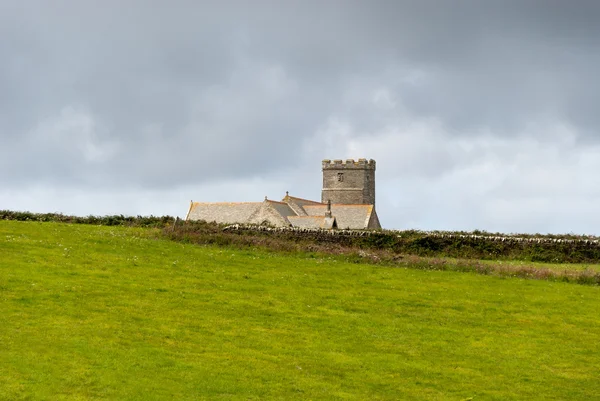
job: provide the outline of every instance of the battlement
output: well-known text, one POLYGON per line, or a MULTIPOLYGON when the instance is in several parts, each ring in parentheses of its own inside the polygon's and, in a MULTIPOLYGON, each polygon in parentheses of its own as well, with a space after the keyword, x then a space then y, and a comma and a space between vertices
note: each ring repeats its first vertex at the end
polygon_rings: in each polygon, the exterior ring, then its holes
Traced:
POLYGON ((372 159, 369 160, 362 158, 356 161, 353 159, 348 159, 344 160, 338 159, 335 160, 325 159, 322 162, 322 169, 325 170, 355 169, 364 170, 375 170, 376 166, 376 162, 372 159))

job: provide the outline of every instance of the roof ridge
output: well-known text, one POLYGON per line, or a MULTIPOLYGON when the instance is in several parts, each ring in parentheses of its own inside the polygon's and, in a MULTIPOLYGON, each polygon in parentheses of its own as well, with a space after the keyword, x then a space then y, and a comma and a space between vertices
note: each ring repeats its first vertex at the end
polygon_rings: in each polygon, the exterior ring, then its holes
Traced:
POLYGON ((267 199, 266 201, 268 202, 280 204, 287 205, 287 203, 286 202, 278 201, 267 199))
MULTIPOLYGON (((356 206, 367 207, 371 207, 374 205, 370 204, 351 204, 335 203, 330 204, 333 206, 351 206, 355 207, 356 206)), ((317 205, 307 205, 303 207, 328 206, 325 204, 321 204, 317 205)))
POLYGON ((289 195, 287 195, 287 197, 293 199, 300 200, 312 203, 319 205, 325 205, 324 203, 307 199, 306 198, 302 198, 289 195))
POLYGON ((229 204, 233 205, 244 204, 259 204, 263 202, 193 202, 194 205, 198 204, 199 205, 213 204, 214 205, 224 205, 229 204))

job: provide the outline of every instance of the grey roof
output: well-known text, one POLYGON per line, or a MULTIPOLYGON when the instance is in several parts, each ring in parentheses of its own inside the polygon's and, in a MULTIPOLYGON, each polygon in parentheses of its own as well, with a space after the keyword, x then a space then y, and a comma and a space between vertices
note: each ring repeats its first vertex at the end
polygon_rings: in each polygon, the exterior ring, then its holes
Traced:
POLYGON ((283 202, 289 203, 288 202, 294 203, 302 207, 306 206, 307 205, 323 205, 323 203, 306 199, 302 198, 295 197, 287 195, 282 199, 282 203, 283 202))
POLYGON ((289 205, 291 209, 295 212, 296 215, 301 216, 307 216, 307 214, 303 207, 307 205, 322 205, 322 203, 302 198, 294 197, 287 194, 281 201, 289 205))
POLYGON ((336 228, 336 221, 335 217, 330 218, 323 216, 292 216, 288 218, 293 227, 306 228, 312 228, 329 229, 336 228))
MULTIPOLYGON (((303 208, 292 200, 290 198, 287 202, 287 205, 293 210, 296 215, 301 216, 307 216, 307 214, 303 208)), ((286 199, 285 197, 284 200, 286 199)))
POLYGON ((202 220, 224 224, 244 223, 257 224, 268 224, 278 227, 292 226, 306 228, 339 228, 362 229, 381 228, 373 205, 367 205, 357 204, 353 205, 339 204, 331 204, 332 217, 326 218, 327 205, 322 203, 288 196, 282 202, 267 200, 260 202, 222 203, 208 203, 192 202, 186 220, 202 220))
POLYGON ((280 215, 285 217, 286 218, 289 216, 296 216, 297 214, 291 207, 291 206, 286 203, 282 202, 267 200, 268 203, 270 207, 277 211, 280 215))
POLYGON ((267 224, 279 227, 284 226, 290 226, 290 222, 288 221, 287 217, 291 215, 295 215, 294 211, 287 205, 285 203, 267 200, 265 200, 261 205, 246 221, 242 221, 242 223, 257 224, 267 224))
POLYGON ((251 202, 229 203, 225 202, 221 203, 209 203, 193 202, 190 207, 186 220, 203 220, 209 222, 215 222, 224 224, 243 223, 262 205, 262 202, 251 202))
MULTIPOLYGON (((343 229, 349 228, 352 229, 365 229, 369 228, 369 223, 374 208, 373 205, 357 205, 331 204, 331 210, 332 214, 336 219, 338 228, 343 229)), ((324 216, 328 205, 308 205, 303 207, 309 216, 324 216)))

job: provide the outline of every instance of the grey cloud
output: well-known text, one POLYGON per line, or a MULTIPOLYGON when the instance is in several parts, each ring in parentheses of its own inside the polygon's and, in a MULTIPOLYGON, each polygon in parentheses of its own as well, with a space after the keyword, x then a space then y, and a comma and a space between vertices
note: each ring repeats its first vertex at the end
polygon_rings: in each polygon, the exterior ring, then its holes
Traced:
MULTIPOLYGON (((463 170, 485 165, 487 159, 466 149, 505 139, 508 152, 491 146, 486 157, 498 159, 498 166, 511 166, 523 138, 553 145, 561 142, 538 126, 567 125, 574 141, 565 153, 573 162, 558 159, 569 175, 581 171, 577 155, 598 143, 600 86, 594 75, 600 68, 600 3, 581 0, 574 4, 562 1, 327 1, 227 1, 223 2, 173 1, 0 1, 0 171, 0 183, 7 189, 27 191, 32 185, 102 189, 110 192, 125 188, 155 191, 249 179, 281 180, 281 175, 296 176, 303 183, 319 171, 306 163, 318 163, 320 157, 380 157, 381 177, 388 180, 451 180, 463 170), (333 133, 332 120, 347 126, 345 134, 333 133), (376 155, 342 153, 372 150, 376 155)), ((512 194, 526 194, 527 182, 503 187, 512 194)), ((390 200, 380 214, 393 216, 400 205, 390 200)), ((414 193, 430 193, 415 187, 414 193)), ((484 212, 474 221, 483 221, 484 212)))

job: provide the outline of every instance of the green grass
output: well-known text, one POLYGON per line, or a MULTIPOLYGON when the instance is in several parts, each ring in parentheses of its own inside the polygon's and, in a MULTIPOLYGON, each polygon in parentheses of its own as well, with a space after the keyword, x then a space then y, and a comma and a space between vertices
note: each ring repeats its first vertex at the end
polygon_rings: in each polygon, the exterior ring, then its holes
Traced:
POLYGON ((532 400, 600 399, 600 287, 442 271, 429 271, 347 263, 334 258, 284 255, 263 251, 245 251, 182 244, 160 239, 159 231, 150 229, 0 221, 0 400, 44 400, 281 399, 325 399, 498 400, 532 400))
MULTIPOLYGON (((516 260, 477 260, 480 264, 498 267, 499 266, 505 266, 511 268, 521 268, 528 267, 534 269, 548 269, 559 272, 572 271, 578 272, 589 270, 589 271, 600 272, 600 264, 586 263, 554 263, 536 262, 516 260)), ((442 258, 432 258, 422 257, 419 259, 430 260, 440 259, 451 265, 460 265, 468 262, 468 259, 448 258, 450 257, 442 258)))
POLYGON ((524 267, 528 266, 533 267, 539 269, 549 269, 558 271, 575 270, 582 271, 587 270, 591 270, 595 271, 600 272, 600 264, 584 263, 554 263, 532 262, 528 262, 515 260, 503 261, 489 261, 485 260, 480 262, 485 264, 489 264, 506 265, 516 267, 524 267))

